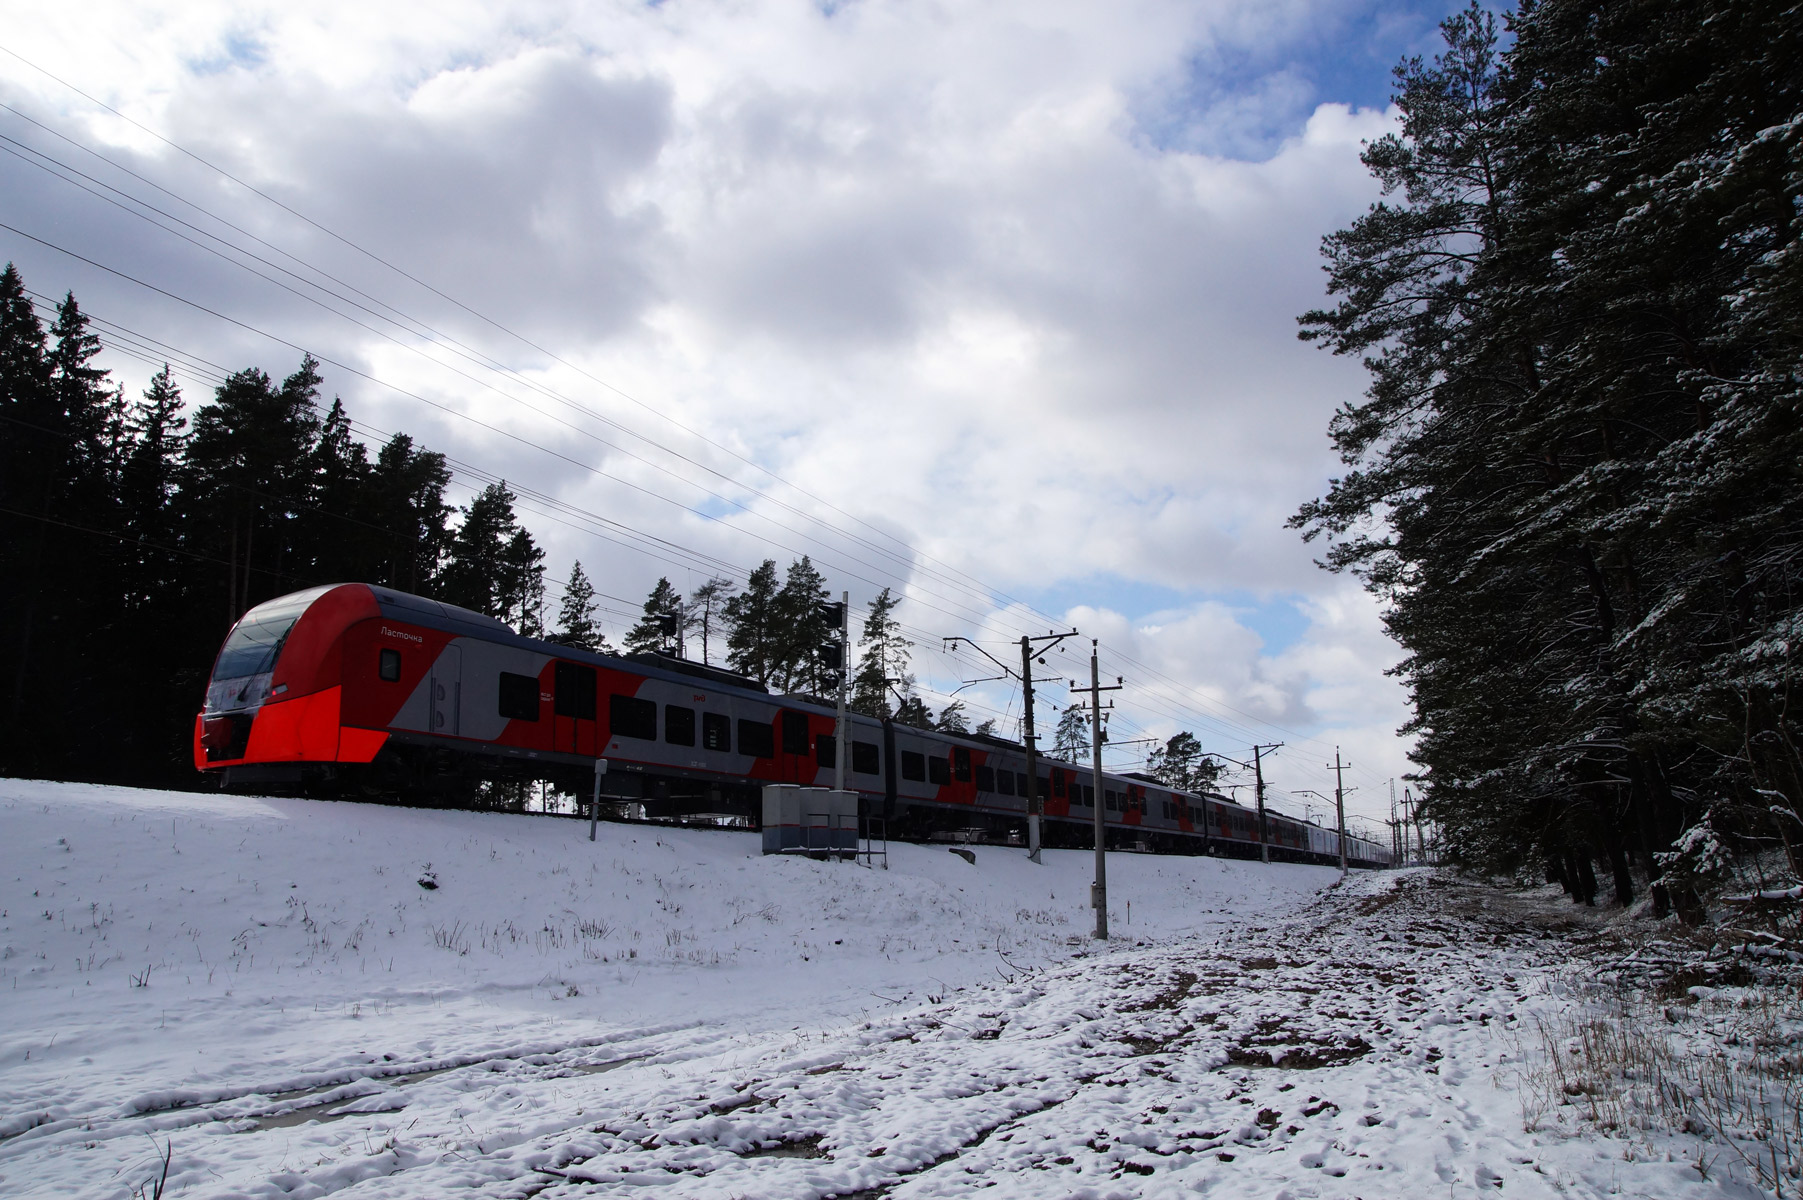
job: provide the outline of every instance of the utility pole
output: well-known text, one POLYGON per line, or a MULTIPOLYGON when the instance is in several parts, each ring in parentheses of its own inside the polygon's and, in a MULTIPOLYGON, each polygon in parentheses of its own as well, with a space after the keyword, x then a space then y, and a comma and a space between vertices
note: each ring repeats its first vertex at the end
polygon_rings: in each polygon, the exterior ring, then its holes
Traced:
POLYGON ((1041 816, 1043 809, 1043 799, 1038 789, 1036 740, 1034 728, 1031 639, 1024 634, 1020 640, 1022 660, 1023 716, 1023 740, 1025 748, 1028 788, 1029 859, 1036 863, 1041 862, 1041 816))
POLYGON ((849 592, 843 592, 838 606, 839 626, 839 660, 837 664, 838 683, 835 734, 835 791, 844 792, 848 753, 847 738, 847 706, 849 630, 849 592))
POLYGON ((1268 828, 1265 803, 1265 786, 1262 776, 1261 752, 1267 749, 1274 750, 1282 747, 1284 743, 1253 745, 1254 756, 1255 786, 1261 855, 1261 859, 1265 864, 1270 862, 1268 828))
POLYGON ((1336 760, 1332 766, 1336 774, 1336 785, 1335 798, 1338 822, 1340 869, 1343 877, 1348 871, 1346 841, 1347 836, 1344 808, 1343 768, 1353 765, 1349 762, 1342 762, 1339 749, 1336 745, 1336 760))
POLYGON ((1106 688, 1099 684, 1098 641, 1092 638, 1090 697, 1092 744, 1092 773, 1095 802, 1092 806, 1095 846, 1095 878, 1092 887, 1092 906, 1095 911, 1095 938, 1106 942, 1108 935, 1104 803, 1104 787, 1102 763, 1103 736, 1100 697, 1100 692, 1121 690, 1122 682, 1117 676, 1117 684, 1106 688))
MULTIPOLYGON (((1033 711, 1032 662, 1037 655, 1043 664, 1043 654, 1067 639, 1078 636, 1078 631, 1074 629, 1068 632, 1034 636, 1023 635, 1020 639, 1021 668, 1018 674, 1023 690, 1023 739, 1026 756, 1028 791, 1026 799, 1029 839, 1029 860, 1040 863, 1040 818, 1043 811, 1043 798, 1039 795, 1037 772, 1037 755, 1033 711), (1036 642, 1047 643, 1035 649, 1036 642)), ((1016 675, 1014 670, 972 640, 962 636, 950 636, 943 640, 949 650, 962 641, 988 658, 1010 676, 1016 675)))

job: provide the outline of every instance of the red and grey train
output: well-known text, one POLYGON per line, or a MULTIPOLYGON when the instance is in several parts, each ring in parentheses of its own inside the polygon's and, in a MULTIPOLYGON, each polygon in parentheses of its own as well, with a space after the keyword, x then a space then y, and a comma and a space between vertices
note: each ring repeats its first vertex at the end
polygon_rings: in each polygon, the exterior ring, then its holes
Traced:
MULTIPOLYGON (((194 732, 194 764, 229 790, 304 792, 448 801, 468 798, 483 780, 543 780, 586 796, 598 756, 608 759, 602 798, 643 804, 650 815, 725 813, 756 818, 763 784, 830 785, 835 759, 835 712, 816 697, 772 694, 755 680, 672 656, 640 653, 618 658, 519 635, 502 621, 452 605, 376 586, 354 583, 312 588, 257 605, 240 618, 219 652, 194 732)), ((870 813, 885 816, 889 836, 924 837, 941 830, 1018 831, 1024 825, 1029 783, 1021 745, 976 734, 948 734, 850 715, 847 784, 870 813)), ((1144 777, 1105 773, 1099 797, 1089 769, 1041 757, 1038 780, 1046 845, 1093 845, 1093 805, 1101 802, 1111 844, 1165 851, 1257 856, 1256 814, 1224 797, 1174 791, 1144 777)), ((1338 860, 1336 831, 1272 814, 1266 819, 1273 856, 1294 861, 1338 860)), ((1388 865, 1389 847, 1349 837, 1348 860, 1363 866, 1388 865)))

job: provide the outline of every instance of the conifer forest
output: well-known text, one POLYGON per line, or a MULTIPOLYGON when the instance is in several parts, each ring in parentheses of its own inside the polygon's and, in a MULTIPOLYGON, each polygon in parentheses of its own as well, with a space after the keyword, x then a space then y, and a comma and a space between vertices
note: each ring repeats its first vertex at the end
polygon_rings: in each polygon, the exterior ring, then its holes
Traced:
POLYGON ((1797 870, 1803 791, 1797 664, 1803 572, 1803 12, 1790 2, 1616 3, 1540 0, 1499 21, 1475 5, 1445 25, 1445 52, 1396 69, 1400 131, 1369 144, 1363 157, 1386 197, 1323 244, 1331 305, 1303 315, 1301 337, 1366 363, 1370 390, 1336 412, 1329 432, 1347 470, 1291 521, 1325 548, 1325 566, 1357 575, 1382 601, 1413 703, 1420 780, 1452 853, 1466 862, 1545 873, 1587 902, 1603 887, 1624 903, 1650 880, 1656 908, 1685 910, 1727 855, 1781 847, 1797 870))

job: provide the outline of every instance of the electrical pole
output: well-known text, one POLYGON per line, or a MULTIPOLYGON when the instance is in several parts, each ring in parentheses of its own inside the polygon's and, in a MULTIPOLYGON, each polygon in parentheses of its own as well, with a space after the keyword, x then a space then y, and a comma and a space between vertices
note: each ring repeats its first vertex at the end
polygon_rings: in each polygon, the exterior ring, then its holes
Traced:
POLYGON ((1336 760, 1332 766, 1336 773, 1336 785, 1335 798, 1338 822, 1340 869, 1343 877, 1348 870, 1346 841, 1347 837, 1344 808, 1343 769, 1353 764, 1341 761, 1340 750, 1336 746, 1336 760))
POLYGON ((1253 746, 1254 755, 1255 785, 1261 855, 1261 859, 1265 864, 1270 862, 1269 848, 1268 825, 1265 803, 1265 786, 1262 776, 1261 752, 1266 749, 1274 750, 1283 747, 1283 743, 1270 744, 1253 746))
POLYGON ((1037 774, 1037 756, 1034 720, 1032 674, 1032 649, 1030 637, 1023 635, 1020 640, 1022 659, 1023 717, 1023 740, 1025 748, 1028 788, 1029 859, 1036 863, 1041 862, 1041 824, 1042 798, 1039 792, 1037 774))
POLYGON ((1095 911, 1095 939, 1105 941, 1108 937, 1104 803, 1104 787, 1102 763, 1103 738, 1100 697, 1102 691, 1121 690, 1121 682, 1117 677, 1117 685, 1105 688, 1099 684, 1098 642, 1092 638, 1090 697, 1092 744, 1092 771, 1095 802, 1092 806, 1095 846, 1095 878, 1092 887, 1092 906, 1095 911))
MULTIPOLYGON (((1040 817, 1043 810, 1043 798, 1039 795, 1037 772, 1037 755, 1033 711, 1032 662, 1036 654, 1034 642, 1046 642, 1037 652, 1041 656, 1063 641, 1079 635, 1074 629, 1067 633, 1050 632, 1046 635, 1034 636, 1023 635, 1020 639, 1021 667, 1019 674, 1023 693, 1023 739, 1026 756, 1028 791, 1026 799, 1029 839, 1029 860, 1040 863, 1040 817)), ((1015 675, 1014 670, 967 637, 951 636, 943 639, 948 649, 964 642, 999 666, 1007 675, 1015 675)))
POLYGON ((835 790, 841 792, 845 790, 846 765, 848 756, 847 735, 847 692, 849 648, 849 592, 843 592, 839 604, 840 644, 835 735, 835 790))

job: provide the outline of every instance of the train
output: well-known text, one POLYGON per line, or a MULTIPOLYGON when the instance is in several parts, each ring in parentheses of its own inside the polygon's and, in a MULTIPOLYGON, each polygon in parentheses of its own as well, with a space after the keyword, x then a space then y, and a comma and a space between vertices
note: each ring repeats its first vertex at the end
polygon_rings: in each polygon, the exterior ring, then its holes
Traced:
MULTIPOLYGON (((667 653, 604 654, 519 633, 496 617, 365 582, 319 586, 269 600, 246 611, 229 632, 216 658, 193 730, 193 764, 223 790, 374 798, 459 806, 494 784, 538 782, 588 798, 602 758, 601 799, 613 811, 669 820, 709 819, 756 825, 765 784, 831 785, 837 766, 836 709, 820 697, 774 693, 755 679, 667 653)), ((1259 858, 1261 837, 1257 813, 1224 796, 1179 791, 1141 774, 1104 773, 1099 793, 1088 767, 1039 755, 1036 782, 1028 779, 1025 746, 984 734, 935 731, 848 712, 846 780, 868 825, 901 840, 1017 840, 1027 822, 1030 788, 1039 794, 1044 846, 1093 846, 1095 805, 1102 805, 1106 842, 1119 849, 1259 858)), ((1263 835, 1272 859, 1337 863, 1338 831, 1268 812, 1263 835)), ((1391 847, 1349 835, 1346 860, 1362 868, 1391 866, 1391 847)))

